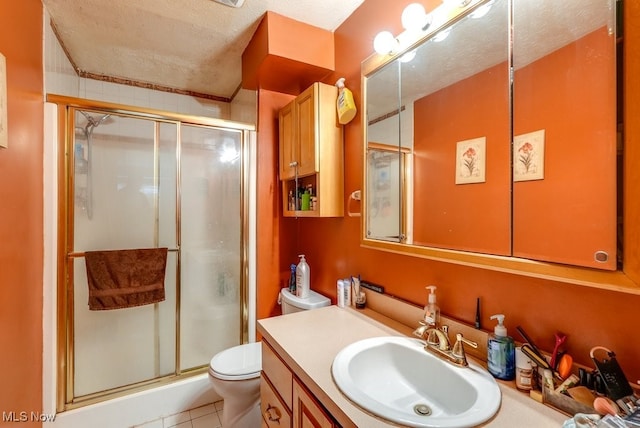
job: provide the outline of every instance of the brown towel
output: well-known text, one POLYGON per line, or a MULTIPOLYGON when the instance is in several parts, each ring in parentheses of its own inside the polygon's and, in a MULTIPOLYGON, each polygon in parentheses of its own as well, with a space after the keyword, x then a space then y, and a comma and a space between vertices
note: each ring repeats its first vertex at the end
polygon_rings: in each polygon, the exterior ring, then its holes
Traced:
POLYGON ((103 310, 133 307, 159 302, 165 300, 164 282, 167 254, 168 248, 154 248, 150 249, 115 250, 105 251, 85 251, 85 260, 89 291, 89 310, 103 310))

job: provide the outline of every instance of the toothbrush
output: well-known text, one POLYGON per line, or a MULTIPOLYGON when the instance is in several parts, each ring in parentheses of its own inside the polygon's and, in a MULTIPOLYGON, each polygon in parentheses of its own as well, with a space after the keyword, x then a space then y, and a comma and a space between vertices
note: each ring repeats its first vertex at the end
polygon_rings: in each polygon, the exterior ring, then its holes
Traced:
POLYGON ((567 336, 559 332, 555 333, 555 345, 551 358, 549 365, 554 369, 556 368, 558 364, 558 360, 557 359, 559 350, 561 345, 566 341, 567 337, 567 336))
POLYGON ((354 296, 355 301, 359 298, 360 294, 360 276, 359 274, 357 278, 353 276, 351 278, 352 285, 354 296))

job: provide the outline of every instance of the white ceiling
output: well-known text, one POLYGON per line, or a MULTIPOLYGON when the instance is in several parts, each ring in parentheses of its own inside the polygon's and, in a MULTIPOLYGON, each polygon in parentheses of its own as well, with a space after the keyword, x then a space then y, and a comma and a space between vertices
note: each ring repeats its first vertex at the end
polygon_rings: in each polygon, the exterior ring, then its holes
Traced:
POLYGON ((241 83, 241 56, 262 17, 267 10, 331 31, 335 30, 364 0, 246 0, 239 9, 206 0, 42 0, 49 12, 60 41, 80 74, 127 80, 228 99, 232 97, 241 83))

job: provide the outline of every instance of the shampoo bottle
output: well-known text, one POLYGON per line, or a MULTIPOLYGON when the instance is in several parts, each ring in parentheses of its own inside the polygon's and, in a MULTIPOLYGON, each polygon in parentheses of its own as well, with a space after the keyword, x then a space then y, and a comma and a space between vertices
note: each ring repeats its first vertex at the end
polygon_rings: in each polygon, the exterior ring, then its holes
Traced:
POLYGON ((504 380, 513 380, 515 377, 515 344, 513 339, 507 335, 507 330, 503 323, 505 316, 500 314, 490 316, 490 319, 497 319, 498 323, 494 329, 494 334, 489 334, 488 341, 488 354, 487 359, 488 371, 496 378, 504 380))
POLYGON ((306 298, 309 296, 310 284, 310 269, 305 259, 305 255, 299 255, 300 261, 296 268, 296 296, 300 298, 306 298))
POLYGON ((338 307, 345 307, 344 284, 344 283, 343 279, 339 279, 338 281, 337 279, 337 293, 336 297, 338 307))
POLYGON ((436 296, 435 291, 437 287, 432 285, 426 287, 426 289, 430 290, 430 294, 428 296, 428 300, 427 304, 424 309, 425 309, 424 320, 426 324, 434 327, 438 327, 440 323, 440 310, 436 303, 436 296))

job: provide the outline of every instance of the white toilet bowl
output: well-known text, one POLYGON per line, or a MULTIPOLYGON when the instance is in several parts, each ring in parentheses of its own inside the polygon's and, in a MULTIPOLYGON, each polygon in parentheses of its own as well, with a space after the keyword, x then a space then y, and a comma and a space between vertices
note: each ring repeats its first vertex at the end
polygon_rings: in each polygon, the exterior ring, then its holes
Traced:
POLYGON ((261 348, 261 342, 256 342, 233 347, 220 352, 212 358, 209 370, 209 378, 215 391, 223 398, 224 402, 221 422, 223 428, 253 428, 261 426, 260 396, 261 348))
MULTIPOLYGON (((223 407, 222 428, 256 428, 262 426, 262 418, 260 404, 261 342, 256 342, 237 346, 219 352, 211 360, 209 370, 209 378, 216 393, 222 397, 224 401, 223 407)), ((301 299, 290 293, 287 289, 283 289, 279 298, 283 306, 283 313, 287 314, 304 310, 310 310, 330 305, 330 299, 311 290, 308 298, 301 299)))

